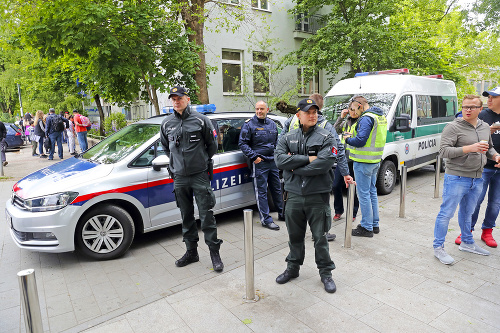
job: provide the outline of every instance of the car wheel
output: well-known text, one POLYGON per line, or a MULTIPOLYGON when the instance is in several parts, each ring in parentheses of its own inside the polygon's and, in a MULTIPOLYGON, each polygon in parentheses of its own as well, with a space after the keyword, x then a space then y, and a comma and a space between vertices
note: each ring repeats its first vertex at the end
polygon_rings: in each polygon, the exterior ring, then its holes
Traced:
POLYGON ((81 218, 76 228, 75 239, 78 250, 85 255, 91 258, 99 260, 105 260, 114 259, 123 255, 129 248, 133 240, 135 232, 135 227, 131 216, 123 209, 117 206, 112 205, 110 206, 103 206, 93 209, 81 218))
POLYGON ((396 183, 396 168, 394 164, 391 160, 383 160, 382 164, 378 173, 377 182, 376 186, 379 194, 387 194, 391 193, 396 183))

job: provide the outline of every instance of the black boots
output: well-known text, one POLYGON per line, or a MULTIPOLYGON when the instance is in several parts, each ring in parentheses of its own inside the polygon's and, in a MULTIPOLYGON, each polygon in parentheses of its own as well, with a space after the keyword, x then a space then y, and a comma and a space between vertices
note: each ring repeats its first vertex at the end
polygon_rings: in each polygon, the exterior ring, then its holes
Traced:
POLYGON ((178 267, 183 267, 191 263, 198 262, 199 260, 197 249, 195 248, 196 249, 188 250, 187 250, 183 257, 175 262, 175 265, 178 267))
POLYGON ((219 250, 214 250, 210 249, 210 255, 212 262, 214 271, 219 272, 223 270, 224 266, 224 264, 223 264, 219 254, 219 250))

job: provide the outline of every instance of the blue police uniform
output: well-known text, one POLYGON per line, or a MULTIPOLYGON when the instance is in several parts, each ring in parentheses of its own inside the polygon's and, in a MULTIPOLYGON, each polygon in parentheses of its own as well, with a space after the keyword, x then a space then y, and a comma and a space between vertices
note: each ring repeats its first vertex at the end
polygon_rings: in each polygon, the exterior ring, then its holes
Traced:
POLYGON ((256 115, 245 122, 241 130, 238 146, 247 157, 252 161, 252 171, 254 179, 254 185, 261 222, 264 226, 274 222, 269 213, 269 208, 267 196, 267 190, 268 184, 272 196, 275 207, 281 215, 283 208, 283 203, 281 193, 281 186, 279 178, 279 171, 274 160, 274 151, 276 147, 278 136, 277 126, 274 121, 268 118, 260 119, 256 115), (259 157, 263 160, 257 164, 253 162, 259 157))

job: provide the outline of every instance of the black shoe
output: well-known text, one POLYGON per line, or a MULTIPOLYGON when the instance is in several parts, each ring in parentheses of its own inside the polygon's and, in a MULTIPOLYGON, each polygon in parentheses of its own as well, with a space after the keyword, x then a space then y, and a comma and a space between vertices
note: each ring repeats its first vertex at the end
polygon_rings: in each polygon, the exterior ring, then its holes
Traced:
POLYGON ((33 156, 39 156, 39 154, 35 154, 37 153, 33 154, 31 155, 33 156))
POLYGON ((263 224, 263 227, 265 227, 269 229, 277 231, 280 230, 280 227, 273 222, 267 224, 263 224))
POLYGON ((4 161, 3 163, 3 167, 4 166, 8 165, 8 161, 4 161))
POLYGON ((44 154, 40 155, 40 158, 47 158, 48 156, 44 154))
POLYGON ((210 254, 213 266, 214 271, 219 272, 223 270, 224 266, 220 257, 219 250, 210 250, 210 254))
POLYGON ((278 216, 278 220, 281 221, 285 221, 285 215, 279 214, 278 216))
POLYGON ((336 235, 335 234, 327 233, 326 235, 327 241, 334 241, 336 239, 336 235))
POLYGON ((278 284, 283 284, 287 283, 290 279, 295 278, 296 278, 299 276, 299 272, 291 272, 291 271, 287 269, 275 279, 278 284))
POLYGON ((380 232, 380 228, 378 227, 373 227, 373 232, 374 234, 378 234, 380 232))
POLYGON ((321 281, 324 285, 325 289, 328 293, 334 293, 336 290, 336 286, 332 278, 330 277, 321 277, 321 281))
POLYGON ((69 154, 71 155, 76 155, 76 153, 74 152, 72 153, 69 154))
POLYGON ((356 229, 352 230, 352 236, 367 237, 373 237, 373 231, 370 231, 364 228, 360 225, 358 225, 356 229))
POLYGON ((199 261, 199 257, 196 247, 195 249, 189 250, 187 250, 183 257, 175 262, 175 265, 178 267, 183 267, 191 263, 197 262, 199 261))

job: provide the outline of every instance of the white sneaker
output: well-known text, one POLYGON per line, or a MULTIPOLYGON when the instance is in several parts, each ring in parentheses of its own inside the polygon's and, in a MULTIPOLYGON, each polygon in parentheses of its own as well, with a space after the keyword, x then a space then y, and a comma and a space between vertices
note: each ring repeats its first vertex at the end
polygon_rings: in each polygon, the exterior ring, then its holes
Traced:
POLYGON ((480 247, 475 243, 469 244, 462 242, 458 249, 461 251, 468 252, 481 255, 488 256, 490 255, 490 252, 480 247))
POLYGON ((449 255, 445 252, 444 247, 445 246, 441 246, 441 247, 434 248, 434 253, 435 257, 439 259, 441 263, 448 265, 452 265, 454 263, 454 259, 449 255))

